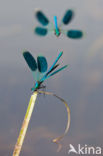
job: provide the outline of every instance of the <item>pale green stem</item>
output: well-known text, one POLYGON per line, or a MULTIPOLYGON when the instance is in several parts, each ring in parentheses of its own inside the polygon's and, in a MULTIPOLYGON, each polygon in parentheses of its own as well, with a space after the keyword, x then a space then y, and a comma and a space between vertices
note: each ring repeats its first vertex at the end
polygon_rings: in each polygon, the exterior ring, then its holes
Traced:
POLYGON ((37 96, 38 93, 36 92, 34 92, 31 96, 28 107, 26 113, 26 115, 25 115, 23 123, 20 131, 19 136, 17 140, 17 142, 14 148, 13 155, 11 156, 19 156, 21 149, 23 144, 24 138, 25 137, 28 126, 32 113, 35 103, 37 96))

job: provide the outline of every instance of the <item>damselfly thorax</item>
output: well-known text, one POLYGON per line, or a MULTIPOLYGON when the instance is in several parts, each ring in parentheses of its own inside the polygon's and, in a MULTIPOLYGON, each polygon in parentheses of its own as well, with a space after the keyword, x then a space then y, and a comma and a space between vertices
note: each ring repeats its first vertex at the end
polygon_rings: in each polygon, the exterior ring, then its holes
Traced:
POLYGON ((34 85, 31 89, 31 91, 34 91, 32 92, 37 91, 40 89, 45 89, 46 87, 46 85, 43 85, 42 82, 36 81, 38 82, 34 83, 34 85))

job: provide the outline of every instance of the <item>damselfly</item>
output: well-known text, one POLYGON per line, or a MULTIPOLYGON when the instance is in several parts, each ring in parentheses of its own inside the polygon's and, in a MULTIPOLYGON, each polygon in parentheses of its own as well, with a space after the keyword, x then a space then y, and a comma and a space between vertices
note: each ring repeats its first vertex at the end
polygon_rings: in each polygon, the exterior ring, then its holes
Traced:
POLYGON ((27 63, 33 74, 33 76, 35 83, 34 88, 33 86, 32 91, 37 91, 39 89, 45 87, 41 85, 43 84, 42 83, 47 79, 56 74, 67 67, 69 65, 66 65, 62 67, 57 70, 54 70, 60 65, 56 63, 59 61, 57 60, 59 60, 63 53, 64 52, 60 52, 56 59, 55 60, 53 64, 49 69, 47 72, 48 64, 46 58, 43 56, 38 56, 37 59, 37 63, 36 61, 32 55, 31 56, 30 52, 26 51, 22 53, 24 54, 23 55, 27 63))
POLYGON ((62 29, 63 25, 68 25, 70 23, 74 16, 74 11, 69 9, 69 10, 66 11, 62 19, 60 24, 58 24, 57 16, 54 16, 54 23, 50 22, 49 20, 44 13, 40 10, 36 10, 35 15, 37 19, 39 22, 43 27, 37 26, 34 30, 35 33, 40 36, 45 36, 49 33, 52 32, 58 37, 59 37, 61 33, 66 35, 68 37, 74 39, 78 39, 82 38, 83 34, 84 33, 80 30, 72 29, 68 30, 62 29))
POLYGON ((54 139, 53 138, 53 142, 58 144, 59 145, 58 147, 58 151, 60 150, 62 146, 61 145, 59 142, 64 136, 68 132, 70 124, 70 111, 69 107, 64 99, 63 99, 55 94, 50 92, 46 92, 39 89, 46 87, 41 84, 47 79, 56 74, 67 67, 69 65, 66 65, 56 70, 55 69, 60 65, 56 62, 58 62, 60 58, 63 54, 63 52, 60 52, 59 54, 52 65, 49 69, 47 72, 47 70, 48 66, 46 58, 43 56, 38 56, 37 59, 37 63, 36 61, 32 55, 31 56, 30 52, 26 51, 22 53, 24 54, 23 55, 27 63, 33 74, 34 79, 35 83, 33 88, 32 89, 32 90, 35 94, 36 92, 40 94, 45 94, 54 96, 60 100, 62 102, 63 102, 66 108, 68 115, 68 119, 66 128, 64 134, 54 139))

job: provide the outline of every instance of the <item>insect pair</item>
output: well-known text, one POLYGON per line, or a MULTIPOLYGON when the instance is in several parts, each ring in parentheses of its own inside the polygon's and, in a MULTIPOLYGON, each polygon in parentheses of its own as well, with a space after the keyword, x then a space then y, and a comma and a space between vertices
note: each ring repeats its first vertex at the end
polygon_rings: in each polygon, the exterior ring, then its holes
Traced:
POLYGON ((49 20, 44 13, 40 10, 36 10, 35 15, 37 19, 39 22, 43 27, 37 26, 34 30, 35 33, 40 36, 45 36, 50 33, 54 33, 57 37, 59 37, 61 33, 66 35, 68 37, 74 39, 78 39, 82 38, 83 34, 84 33, 80 30, 75 30, 77 29, 73 30, 73 29, 68 30, 62 29, 63 25, 65 25, 65 26, 69 24, 73 18, 74 17, 74 13, 72 9, 71 11, 70 9, 66 11, 62 19, 60 24, 58 26, 58 23, 57 16, 54 16, 54 23, 50 22, 49 20))

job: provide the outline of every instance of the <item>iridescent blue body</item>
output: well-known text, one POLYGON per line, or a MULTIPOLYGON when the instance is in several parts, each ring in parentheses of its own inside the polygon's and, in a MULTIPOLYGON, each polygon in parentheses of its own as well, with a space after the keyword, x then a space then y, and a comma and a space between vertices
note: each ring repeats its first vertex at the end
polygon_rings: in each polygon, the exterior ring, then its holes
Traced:
POLYGON ((69 38, 75 39, 79 39, 82 38, 83 34, 84 33, 80 30, 63 30, 62 27, 64 25, 68 25, 72 20, 74 16, 74 11, 70 9, 68 9, 65 13, 62 19, 60 24, 58 26, 57 16, 54 16, 54 24, 50 23, 52 24, 50 24, 49 20, 41 10, 37 10, 35 14, 37 19, 39 22, 43 27, 41 27, 37 26, 34 30, 35 33, 40 36, 46 36, 49 32, 53 32, 57 37, 59 37, 61 33, 66 35, 69 38), (50 27, 51 26, 53 27, 50 27))
POLYGON ((54 22, 55 30, 55 34, 57 37, 60 36, 61 32, 60 34, 60 30, 58 26, 57 20, 57 16, 54 16, 54 22))
POLYGON ((37 59, 37 63, 36 61, 32 55, 31 56, 30 52, 26 51, 22 53, 24 54, 23 55, 26 62, 31 70, 32 71, 35 83, 35 84, 32 89, 33 92, 36 91, 41 88, 44 88, 44 86, 42 86, 42 84, 45 80, 54 75, 60 71, 66 68, 68 66, 66 65, 62 67, 57 70, 54 70, 60 65, 56 63, 58 62, 58 61, 63 54, 63 52, 60 52, 56 59, 55 60, 53 64, 49 69, 47 72, 47 68, 48 66, 46 58, 43 56, 38 56, 37 59), (37 75, 36 71, 38 71, 39 74, 39 78, 37 75))
POLYGON ((30 89, 33 91, 33 92, 41 88, 40 85, 41 87, 41 83, 42 82, 38 81, 33 85, 35 86, 30 89))

